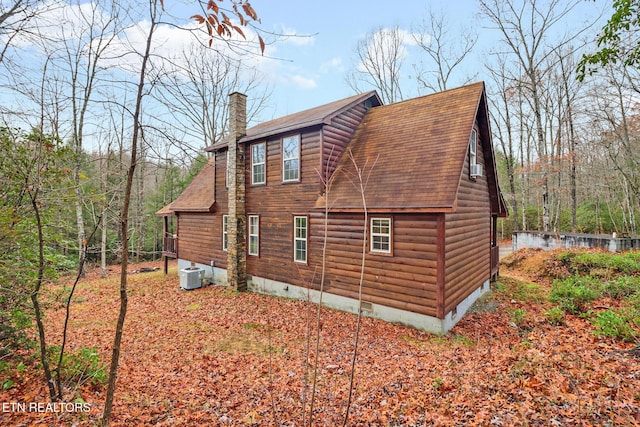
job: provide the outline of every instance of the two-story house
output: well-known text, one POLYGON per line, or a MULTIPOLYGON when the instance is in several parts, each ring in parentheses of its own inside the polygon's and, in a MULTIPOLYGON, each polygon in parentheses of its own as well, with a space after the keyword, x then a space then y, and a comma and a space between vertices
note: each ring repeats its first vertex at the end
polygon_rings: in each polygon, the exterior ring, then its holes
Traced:
POLYGON ((347 311, 358 312, 437 333, 446 333, 489 286, 489 279, 497 274, 498 252, 495 233, 497 217, 507 214, 497 181, 484 84, 480 83, 384 106, 375 92, 367 92, 245 129, 246 96, 236 93, 230 95, 230 137, 206 149, 212 154, 208 164, 176 200, 157 214, 177 216, 177 243, 170 239, 166 255, 175 255, 182 269, 195 262, 217 283, 260 292, 318 301, 321 289, 323 304, 347 311), (363 247, 365 254, 361 299, 359 294, 363 247), (360 169, 365 192, 360 191, 356 168, 360 169))

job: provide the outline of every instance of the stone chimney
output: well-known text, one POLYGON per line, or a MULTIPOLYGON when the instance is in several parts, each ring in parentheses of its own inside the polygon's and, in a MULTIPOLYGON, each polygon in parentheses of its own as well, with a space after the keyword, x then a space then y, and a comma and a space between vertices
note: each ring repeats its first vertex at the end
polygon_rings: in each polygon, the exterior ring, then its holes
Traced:
POLYGON ((245 184, 245 151, 244 144, 238 143, 239 139, 246 134, 246 95, 236 92, 229 95, 229 129, 228 146, 229 154, 228 158, 229 164, 228 200, 227 247, 227 274, 228 284, 240 291, 245 291, 247 287, 246 266, 246 219, 245 196, 246 189, 245 184))

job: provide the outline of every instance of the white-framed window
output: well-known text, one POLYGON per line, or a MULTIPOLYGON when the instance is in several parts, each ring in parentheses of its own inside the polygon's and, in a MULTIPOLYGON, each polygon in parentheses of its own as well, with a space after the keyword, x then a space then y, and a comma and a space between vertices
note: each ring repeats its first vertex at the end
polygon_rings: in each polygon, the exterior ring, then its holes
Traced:
POLYGON ((295 181, 299 181, 300 177, 300 135, 294 135, 283 138, 282 142, 283 160, 283 182, 295 181))
POLYGON ((391 218, 377 218, 373 217, 370 221, 370 248, 371 252, 375 252, 389 254, 391 253, 391 218))
POLYGON ((252 185, 262 184, 266 183, 266 143, 258 143, 251 146, 252 178, 252 185))
POLYGON ((228 247, 228 215, 223 215, 222 220, 222 247, 223 251, 227 251, 228 247))
POLYGON ((477 163, 477 133, 476 129, 472 129, 472 130, 469 143, 470 161, 470 166, 476 165, 477 163))
POLYGON ((294 216, 294 261, 297 262, 306 263, 307 261, 308 231, 308 218, 305 216, 294 216))
POLYGON ((259 256, 259 215, 249 215, 248 220, 248 233, 249 237, 248 248, 248 255, 259 256))

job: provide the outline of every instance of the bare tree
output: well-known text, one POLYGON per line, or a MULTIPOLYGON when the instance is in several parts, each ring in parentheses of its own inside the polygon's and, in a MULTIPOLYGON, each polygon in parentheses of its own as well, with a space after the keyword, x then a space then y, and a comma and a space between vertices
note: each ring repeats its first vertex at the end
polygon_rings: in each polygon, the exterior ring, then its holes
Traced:
MULTIPOLYGON (((637 77, 629 75, 629 69, 621 69, 608 65, 603 69, 602 78, 594 87, 592 94, 596 107, 590 110, 592 120, 599 130, 599 144, 604 148, 604 152, 609 160, 612 170, 619 174, 619 191, 626 194, 622 201, 624 206, 640 206, 640 133, 640 125, 637 118, 638 110, 637 106, 632 95, 635 91, 633 86, 637 77)), ((633 216, 631 210, 628 216, 633 216)))
MULTIPOLYGON (((480 0, 480 8, 482 12, 502 35, 502 41, 522 68, 523 74, 522 84, 527 91, 529 96, 531 111, 535 119, 536 153, 541 166, 542 223, 545 231, 550 231, 549 194, 549 144, 543 121, 544 107, 541 93, 544 89, 545 68, 544 63, 551 51, 546 44, 550 30, 560 24, 562 20, 577 4, 575 0, 567 3, 560 0, 552 0, 543 4, 537 0, 527 0, 523 2, 516 2, 512 0, 480 0)), ((560 43, 557 47, 564 45, 560 43)))
POLYGON ((193 44, 174 57, 164 59, 164 64, 158 78, 159 83, 154 95, 162 104, 167 106, 172 120, 166 122, 166 126, 170 127, 174 123, 181 123, 180 128, 187 132, 189 141, 201 142, 199 146, 191 147, 182 139, 175 144, 183 151, 190 149, 190 156, 201 148, 209 146, 224 137, 223 132, 228 116, 228 94, 236 91, 252 94, 247 111, 247 121, 261 113, 269 98, 269 90, 257 71, 244 66, 242 61, 220 53, 198 44, 193 44))
POLYGON ((149 0, 149 11, 150 25, 147 35, 145 49, 141 56, 141 63, 132 121, 131 159, 127 174, 127 179, 124 193, 123 204, 120 218, 122 246, 120 285, 120 306, 114 338, 104 410, 101 423, 103 427, 109 426, 115 389, 120 353, 128 302, 127 287, 127 277, 128 255, 127 247, 128 239, 129 208, 137 159, 137 155, 141 125, 140 120, 142 112, 142 104, 145 92, 147 69, 151 52, 153 36, 158 24, 158 20, 161 13, 159 0, 149 0))
MULTIPOLYGON (((143 102, 149 91, 148 68, 151 64, 152 48, 155 33, 160 22, 164 4, 163 0, 148 0, 149 14, 148 28, 146 32, 144 50, 140 52, 136 52, 140 59, 140 65, 136 87, 133 112, 131 110, 131 131, 130 160, 126 175, 126 180, 120 217, 120 234, 122 249, 120 281, 120 305, 114 338, 104 410, 101 422, 101 426, 109 426, 114 398, 121 346, 128 303, 127 288, 127 280, 129 229, 129 213, 140 146, 144 137, 143 133, 143 102)), ((232 32, 244 35, 240 27, 233 25, 227 16, 219 13, 218 7, 214 2, 210 2, 208 7, 210 11, 208 20, 200 16, 198 21, 205 24, 210 36, 214 37, 214 30, 221 36, 231 36, 232 32), (212 22, 217 22, 217 29, 212 27, 212 22)), ((241 20, 241 25, 246 26, 249 22, 257 20, 255 12, 248 2, 242 2, 232 1, 234 11, 241 20), (249 16, 246 17, 240 12, 239 7, 249 16)), ((261 51, 264 51, 264 42, 259 38, 261 51)))
POLYGON ((39 3, 44 3, 36 0, 15 0, 11 1, 0 1, 0 39, 5 44, 0 47, 0 63, 4 61, 5 54, 11 43, 14 39, 17 36, 28 27, 30 22, 42 9, 38 10, 35 6, 39 3))
MULTIPOLYGON (((412 31, 412 37, 427 56, 429 62, 416 65, 417 79, 421 86, 431 92, 437 92, 446 90, 450 88, 449 84, 456 71, 473 50, 477 42, 477 34, 466 29, 454 30, 450 28, 443 13, 437 15, 430 9, 428 18, 423 19, 412 31)), ((457 79, 461 85, 469 83, 473 78, 469 76, 457 79)))
POLYGON ((93 101, 95 85, 100 72, 104 68, 101 64, 103 57, 121 30, 119 19, 120 12, 116 12, 115 5, 111 4, 111 13, 104 13, 103 6, 109 6, 99 1, 90 3, 88 7, 83 7, 78 0, 73 9, 76 15, 77 24, 66 25, 62 29, 62 41, 64 45, 65 65, 68 69, 71 100, 71 118, 72 124, 71 139, 76 155, 75 171, 76 195, 75 206, 79 260, 86 258, 86 235, 83 211, 83 197, 81 174, 85 128, 89 104, 93 101))
POLYGON ((494 134, 499 143, 505 158, 505 163, 509 186, 509 198, 506 200, 512 204, 514 225, 513 230, 516 231, 520 230, 519 221, 519 207, 515 179, 517 157, 515 140, 516 136, 515 121, 511 118, 514 114, 512 111, 514 98, 517 97, 518 90, 512 86, 515 83, 506 69, 504 58, 498 57, 498 65, 494 68, 490 66, 487 67, 493 79, 496 90, 495 95, 488 98, 493 106, 491 116, 493 122, 498 126, 493 127, 494 134))
POLYGON ((406 53, 404 45, 404 35, 400 27, 396 26, 390 29, 380 27, 369 32, 364 39, 358 42, 355 51, 357 62, 355 69, 348 74, 346 78, 347 82, 354 91, 359 92, 373 88, 377 89, 384 103, 391 103, 403 100, 401 84, 401 72, 406 53))

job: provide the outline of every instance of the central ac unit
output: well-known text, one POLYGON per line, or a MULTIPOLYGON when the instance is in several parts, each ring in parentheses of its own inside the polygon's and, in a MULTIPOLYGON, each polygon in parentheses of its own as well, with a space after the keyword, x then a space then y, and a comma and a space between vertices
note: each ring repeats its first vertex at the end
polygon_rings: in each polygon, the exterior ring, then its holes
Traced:
POLYGON ((204 274, 204 270, 200 268, 186 268, 180 270, 180 285, 181 289, 190 290, 202 287, 202 281, 204 274))
POLYGON ((479 177, 483 176, 483 168, 481 164, 472 164, 470 170, 470 175, 472 178, 479 177))

